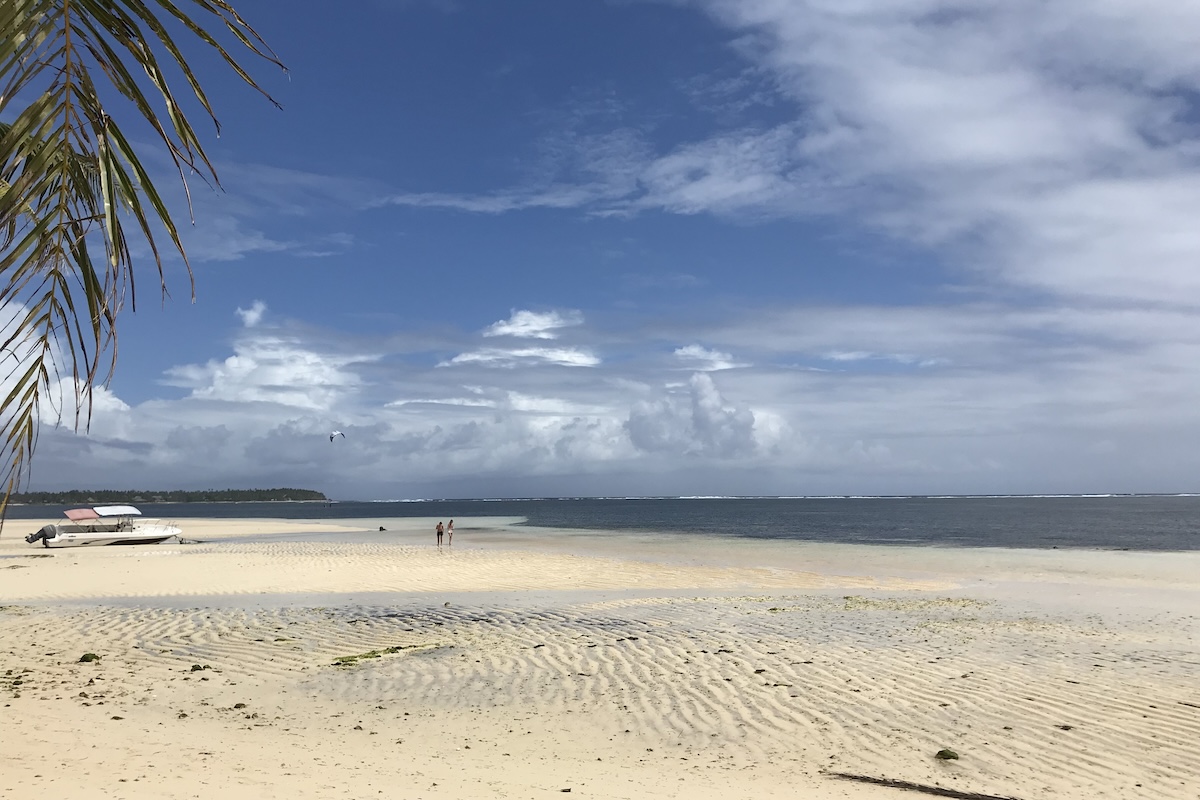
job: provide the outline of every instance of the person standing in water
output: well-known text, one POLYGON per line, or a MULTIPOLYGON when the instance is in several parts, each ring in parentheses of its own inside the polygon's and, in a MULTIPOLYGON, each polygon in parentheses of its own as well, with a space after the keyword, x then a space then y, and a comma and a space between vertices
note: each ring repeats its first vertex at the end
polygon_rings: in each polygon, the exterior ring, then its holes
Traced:
POLYGON ((435 527, 436 533, 437 546, 441 548, 443 541, 444 529, 443 524, 440 520, 435 527))
POLYGON ((452 541, 454 529, 454 522, 451 518, 446 529, 447 537, 447 545, 452 545, 452 541))

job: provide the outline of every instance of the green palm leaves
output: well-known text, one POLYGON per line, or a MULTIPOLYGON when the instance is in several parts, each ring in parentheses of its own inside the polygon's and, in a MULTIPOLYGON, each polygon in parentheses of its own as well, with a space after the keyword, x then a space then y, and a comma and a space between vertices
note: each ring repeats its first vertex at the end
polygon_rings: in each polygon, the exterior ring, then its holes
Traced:
POLYGON ((279 66, 283 66, 256 32, 223 0, 0 0, 0 400, 0 482, 5 487, 0 514, 23 477, 36 444, 41 407, 60 391, 75 408, 75 426, 90 419, 92 388, 110 379, 116 358, 116 318, 126 302, 135 305, 133 265, 126 227, 147 244, 157 269, 161 291, 166 295, 163 256, 154 232, 162 230, 192 276, 172 215, 109 108, 119 106, 138 127, 139 137, 151 132, 164 144, 182 181, 192 174, 215 184, 218 178, 167 77, 183 82, 206 116, 217 124, 213 109, 177 41, 213 52, 248 84, 263 91, 218 39, 218 35, 279 66))

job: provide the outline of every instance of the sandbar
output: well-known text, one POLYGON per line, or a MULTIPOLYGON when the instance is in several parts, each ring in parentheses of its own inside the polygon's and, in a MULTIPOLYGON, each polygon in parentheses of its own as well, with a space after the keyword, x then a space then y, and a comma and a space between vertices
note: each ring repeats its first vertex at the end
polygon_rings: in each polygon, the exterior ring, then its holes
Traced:
POLYGON ((596 798, 1092 798, 1198 798, 1200 782, 1200 554, 854 546, 623 533, 532 530, 509 518, 457 519, 454 545, 437 548, 431 519, 182 520, 185 542, 129 547, 46 549, 25 544, 20 537, 48 521, 8 521, 0 538, 0 797, 444 798, 577 796, 596 798))

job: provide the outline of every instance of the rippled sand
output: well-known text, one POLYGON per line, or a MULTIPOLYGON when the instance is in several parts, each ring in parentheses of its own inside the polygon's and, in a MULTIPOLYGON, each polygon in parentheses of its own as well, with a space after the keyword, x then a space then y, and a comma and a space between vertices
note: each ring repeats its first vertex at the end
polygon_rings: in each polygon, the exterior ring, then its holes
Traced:
POLYGON ((329 524, 242 520, 186 522, 187 535, 202 544, 49 551, 24 545, 10 521, 0 542, 0 797, 464 798, 537 797, 570 789, 573 796, 608 798, 887 798, 936 791, 955 798, 1197 798, 1200 790, 1200 565, 1193 554, 983 552, 724 544, 663 547, 635 536, 537 539, 496 520, 462 521, 454 549, 432 547, 431 521, 384 522, 400 529, 371 538, 375 520, 329 524), (958 752, 957 761, 934 757, 943 747, 958 752))

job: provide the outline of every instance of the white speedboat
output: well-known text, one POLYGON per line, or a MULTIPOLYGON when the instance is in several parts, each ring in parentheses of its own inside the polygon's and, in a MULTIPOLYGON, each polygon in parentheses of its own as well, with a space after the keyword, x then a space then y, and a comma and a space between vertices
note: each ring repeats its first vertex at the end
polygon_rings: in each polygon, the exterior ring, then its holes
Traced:
POLYGON ((65 521, 55 524, 47 525, 26 537, 26 541, 31 544, 41 541, 45 547, 121 545, 158 543, 179 535, 182 531, 178 527, 158 520, 142 519, 140 511, 135 507, 126 505, 88 507, 64 511, 65 521))

